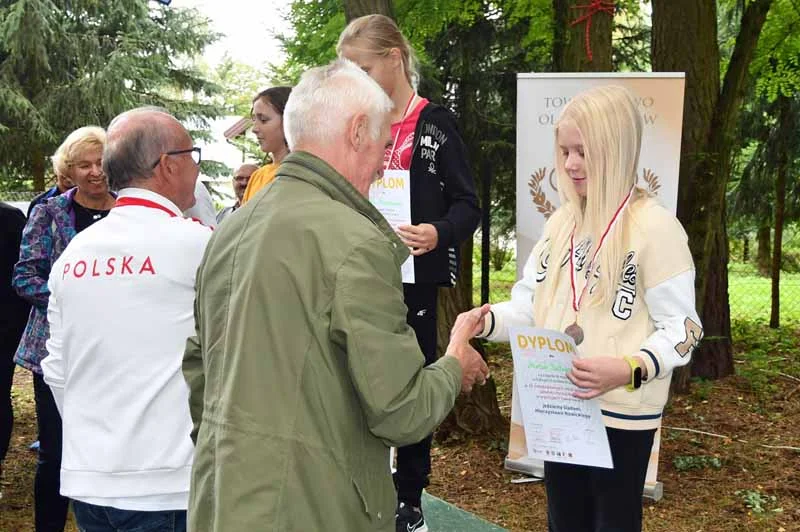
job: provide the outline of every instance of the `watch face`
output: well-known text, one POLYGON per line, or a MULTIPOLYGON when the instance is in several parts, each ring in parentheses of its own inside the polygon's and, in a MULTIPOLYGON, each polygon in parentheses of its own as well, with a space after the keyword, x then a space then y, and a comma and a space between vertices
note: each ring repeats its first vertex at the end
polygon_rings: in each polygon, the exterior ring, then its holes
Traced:
POLYGON ((642 370, 640 367, 636 367, 633 373, 633 385, 634 389, 637 389, 641 387, 642 381, 642 370))

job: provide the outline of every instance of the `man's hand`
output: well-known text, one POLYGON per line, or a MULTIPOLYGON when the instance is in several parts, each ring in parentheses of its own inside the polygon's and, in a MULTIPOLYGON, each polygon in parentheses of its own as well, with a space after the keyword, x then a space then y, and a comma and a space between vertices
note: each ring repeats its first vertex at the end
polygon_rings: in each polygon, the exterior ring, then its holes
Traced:
POLYGON ((480 385, 484 384, 489 375, 489 369, 479 353, 468 343, 483 327, 484 316, 489 312, 491 306, 487 304, 459 315, 451 331, 450 341, 445 356, 453 356, 458 360, 462 370, 462 393, 469 393, 476 382, 480 385))
POLYGON ((397 233, 405 245, 409 247, 410 251, 413 256, 420 256, 436 248, 438 244, 438 232, 433 224, 423 223, 416 225, 399 225, 397 228, 397 233))
POLYGON ((574 392, 572 396, 583 399, 590 399, 603 394, 612 389, 629 384, 631 380, 631 367, 624 359, 612 357, 595 357, 585 359, 573 358, 573 367, 567 374, 568 379, 574 384, 586 391, 574 392))

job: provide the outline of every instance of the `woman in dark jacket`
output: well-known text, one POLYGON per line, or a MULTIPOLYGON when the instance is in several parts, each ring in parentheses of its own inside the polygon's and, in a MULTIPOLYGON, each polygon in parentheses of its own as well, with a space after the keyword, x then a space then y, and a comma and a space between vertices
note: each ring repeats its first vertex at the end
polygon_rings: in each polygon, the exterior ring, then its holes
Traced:
POLYGON ((45 343, 48 337, 47 308, 50 293, 47 285, 52 265, 76 234, 107 215, 115 200, 108 187, 108 181, 102 170, 101 161, 106 138, 104 130, 98 127, 83 127, 71 133, 53 155, 53 167, 56 174, 67 175, 76 187, 35 206, 23 231, 19 259, 14 269, 12 284, 16 292, 31 305, 29 318, 15 355, 15 362, 33 373, 40 447, 35 483, 35 523, 37 532, 64 530, 69 499, 60 496, 61 439, 61 420, 49 387, 43 380, 40 362, 47 354, 45 343))

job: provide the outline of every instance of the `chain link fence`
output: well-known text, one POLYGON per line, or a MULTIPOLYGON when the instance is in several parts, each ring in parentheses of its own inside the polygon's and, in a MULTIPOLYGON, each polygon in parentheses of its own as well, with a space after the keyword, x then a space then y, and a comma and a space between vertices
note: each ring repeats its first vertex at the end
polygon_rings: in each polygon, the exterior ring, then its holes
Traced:
MULTIPOLYGON (((754 235, 746 235, 741 238, 735 239, 731 238, 729 271, 729 298, 732 319, 755 321, 770 321, 772 303, 771 254, 767 253, 768 259, 765 264, 758 265, 759 248, 757 240, 754 235)), ((782 266, 780 276, 780 324, 795 323, 800 324, 800 232, 796 226, 790 225, 784 229, 782 252, 782 266)))

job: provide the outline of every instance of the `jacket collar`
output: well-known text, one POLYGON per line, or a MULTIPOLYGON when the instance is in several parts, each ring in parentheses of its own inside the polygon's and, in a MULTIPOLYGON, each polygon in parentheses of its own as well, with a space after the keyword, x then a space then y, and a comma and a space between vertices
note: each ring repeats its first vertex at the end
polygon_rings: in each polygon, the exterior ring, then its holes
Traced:
POLYGON ((165 208, 171 212, 177 217, 182 217, 183 215, 180 209, 169 199, 153 191, 142 188, 130 187, 119 190, 117 198, 133 198, 147 200, 155 203, 165 208))
POLYGON ((290 153, 283 161, 277 171, 277 176, 287 176, 309 183, 328 195, 334 200, 344 204, 360 213, 370 220, 389 240, 392 244, 394 256, 398 264, 402 264, 409 255, 409 251, 383 216, 349 181, 326 162, 310 153, 300 151, 290 153))

